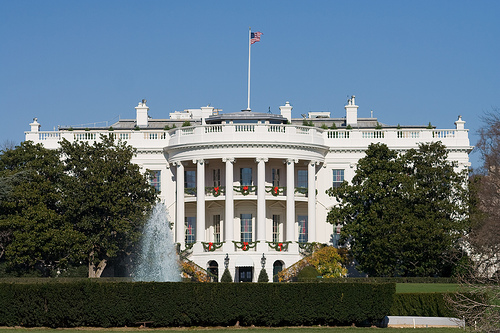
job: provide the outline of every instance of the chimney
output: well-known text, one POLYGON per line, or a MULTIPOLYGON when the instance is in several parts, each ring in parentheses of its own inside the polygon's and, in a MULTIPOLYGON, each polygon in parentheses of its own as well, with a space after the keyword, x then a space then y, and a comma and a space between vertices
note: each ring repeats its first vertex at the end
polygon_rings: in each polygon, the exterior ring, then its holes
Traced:
POLYGON ((279 107, 281 115, 285 118, 291 123, 291 112, 293 107, 290 105, 289 101, 286 101, 285 105, 279 107))
POLYGON ((136 122, 137 126, 142 127, 147 127, 148 125, 148 113, 149 107, 147 107, 146 103, 146 99, 144 99, 137 105, 139 106, 135 107, 136 111, 136 122))
POLYGON ((206 124, 205 119, 212 115, 214 111, 214 107, 212 107, 208 105, 209 106, 203 107, 201 107, 201 121, 202 125, 204 125, 206 124))
POLYGON ((348 99, 346 107, 345 105, 346 115, 346 125, 357 126, 357 111, 358 107, 355 103, 355 97, 353 94, 350 99, 348 99))
POLYGON ((457 130, 462 130, 466 129, 464 127, 465 121, 463 121, 461 115, 459 115, 457 121, 455 121, 455 125, 457 130))
POLYGON ((41 125, 37 122, 37 118, 35 118, 37 117, 33 118, 33 123, 30 123, 31 128, 31 132, 39 132, 41 125))

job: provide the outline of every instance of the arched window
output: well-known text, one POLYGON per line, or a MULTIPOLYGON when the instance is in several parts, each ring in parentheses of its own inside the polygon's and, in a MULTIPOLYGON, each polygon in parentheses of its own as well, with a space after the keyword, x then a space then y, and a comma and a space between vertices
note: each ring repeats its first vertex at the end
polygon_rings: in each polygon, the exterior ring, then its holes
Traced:
POLYGON ((278 277, 278 273, 282 271, 284 266, 282 261, 278 260, 273 263, 273 282, 279 282, 278 277))
POLYGON ((218 263, 215 261, 213 260, 208 262, 208 268, 207 270, 209 274, 210 278, 212 282, 217 282, 219 281, 218 276, 218 263))

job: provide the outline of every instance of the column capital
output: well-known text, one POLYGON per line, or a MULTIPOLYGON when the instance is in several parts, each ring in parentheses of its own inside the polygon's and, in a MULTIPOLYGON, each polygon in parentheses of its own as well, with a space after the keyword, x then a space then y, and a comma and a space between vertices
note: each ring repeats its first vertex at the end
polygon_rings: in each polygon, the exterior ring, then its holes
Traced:
POLYGON ((257 163, 261 161, 265 162, 266 163, 268 162, 268 158, 266 157, 259 157, 255 158, 255 160, 257 163))
POLYGON ((298 163, 298 159, 294 159, 291 158, 287 159, 283 162, 286 164, 293 164, 291 163, 295 164, 298 163))
POLYGON ((233 163, 237 160, 236 159, 231 157, 223 157, 222 160, 224 163, 228 162, 233 163))
POLYGON ((194 159, 191 161, 195 164, 199 164, 197 163, 202 164, 206 163, 205 162, 204 159, 194 159))
POLYGON ((183 165, 182 161, 178 161, 171 163, 177 167, 183 166, 183 165))

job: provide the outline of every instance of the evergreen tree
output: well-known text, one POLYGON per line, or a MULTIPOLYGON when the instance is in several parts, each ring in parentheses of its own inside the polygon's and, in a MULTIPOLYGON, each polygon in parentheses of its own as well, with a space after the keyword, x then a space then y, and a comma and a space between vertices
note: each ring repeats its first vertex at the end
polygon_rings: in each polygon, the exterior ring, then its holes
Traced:
POLYGON ((230 283, 228 282, 233 282, 233 280, 230 272, 228 268, 227 267, 224 271, 224 272, 220 281, 223 282, 225 282, 230 283))
POLYGON ((259 274, 257 283, 258 282, 264 282, 262 283, 267 282, 265 283, 269 282, 269 278, 265 269, 261 269, 260 273, 259 274))

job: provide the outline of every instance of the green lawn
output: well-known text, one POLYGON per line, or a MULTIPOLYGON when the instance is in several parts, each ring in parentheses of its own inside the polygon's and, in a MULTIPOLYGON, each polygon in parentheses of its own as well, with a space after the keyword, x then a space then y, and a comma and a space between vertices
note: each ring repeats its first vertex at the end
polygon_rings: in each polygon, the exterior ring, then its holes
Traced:
POLYGON ((419 293, 442 292, 453 292, 457 290, 458 286, 457 284, 425 283, 396 283, 396 293, 419 293))
MULTIPOLYGON (((232 328, 172 328, 168 329, 130 328, 99 328, 87 329, 83 328, 73 329, 48 329, 32 328, 28 329, 24 328, 0 328, 0 333, 51 333, 55 331, 62 331, 65 333, 85 333, 108 332, 140 332, 149 331, 157 333, 162 332, 175 332, 179 331, 184 332, 203 333, 201 332, 212 333, 242 333, 246 332, 251 333, 373 333, 379 331, 386 333, 413 333, 416 329, 410 328, 387 328, 383 329, 377 328, 336 327, 297 327, 275 328, 232 328)), ((426 333, 456 333, 460 329, 454 328, 416 328, 426 333)))

